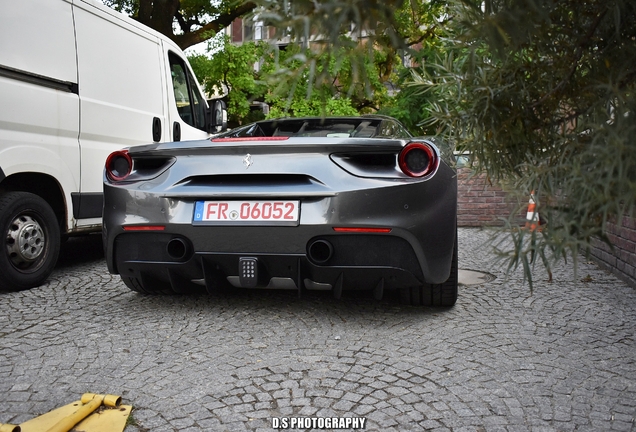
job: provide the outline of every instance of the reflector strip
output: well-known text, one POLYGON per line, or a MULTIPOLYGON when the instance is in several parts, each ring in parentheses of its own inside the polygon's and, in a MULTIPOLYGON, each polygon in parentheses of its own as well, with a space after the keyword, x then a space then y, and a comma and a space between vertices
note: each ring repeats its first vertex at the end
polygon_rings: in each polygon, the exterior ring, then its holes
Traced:
POLYGON ((230 142, 253 141, 283 141, 288 139, 290 137, 282 136, 278 136, 274 137, 239 137, 217 138, 212 138, 211 141, 214 142, 230 142))
POLYGON ((137 226, 123 226, 124 231, 161 231, 165 230, 165 226, 155 225, 139 225, 137 226))
POLYGON ((388 233, 393 230, 390 228, 378 228, 356 227, 333 227, 333 230, 337 232, 345 232, 368 233, 388 233))

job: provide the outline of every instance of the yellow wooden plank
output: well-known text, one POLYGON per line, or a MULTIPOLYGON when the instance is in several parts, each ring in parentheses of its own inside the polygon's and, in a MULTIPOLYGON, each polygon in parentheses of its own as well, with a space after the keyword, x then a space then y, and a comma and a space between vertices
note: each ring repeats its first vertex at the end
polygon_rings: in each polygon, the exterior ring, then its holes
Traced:
MULTIPOLYGON (((122 432, 125 427, 127 419, 132 409, 131 406, 120 405, 118 408, 107 408, 102 406, 72 429, 72 432, 122 432)), ((71 415, 82 405, 80 400, 56 409, 19 425, 22 432, 41 432, 47 430, 56 424, 62 419, 71 415)))
POLYGON ((119 407, 113 408, 108 408, 102 407, 89 416, 75 427, 71 432, 123 432, 126 425, 127 419, 131 412, 133 406, 121 405, 119 407))
POLYGON ((20 425, 22 432, 40 432, 45 431, 57 423, 64 418, 71 415, 82 405, 80 399, 67 405, 61 407, 42 415, 21 424, 20 425))

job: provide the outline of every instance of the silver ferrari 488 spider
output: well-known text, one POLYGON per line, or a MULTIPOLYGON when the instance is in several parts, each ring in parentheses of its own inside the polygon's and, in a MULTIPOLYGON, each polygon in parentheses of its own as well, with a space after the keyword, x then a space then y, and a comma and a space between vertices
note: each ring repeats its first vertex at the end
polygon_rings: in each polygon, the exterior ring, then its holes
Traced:
POLYGON ((400 298, 412 305, 453 306, 457 298, 457 177, 443 151, 429 138, 414 138, 397 120, 382 116, 298 118, 261 121, 223 133, 208 140, 157 144, 129 148, 111 154, 105 165, 103 231, 108 270, 119 275, 130 289, 143 293, 179 293, 199 289, 215 290, 223 287, 306 290, 330 290, 339 298, 343 290, 370 290, 378 300, 386 290, 399 290, 400 298))

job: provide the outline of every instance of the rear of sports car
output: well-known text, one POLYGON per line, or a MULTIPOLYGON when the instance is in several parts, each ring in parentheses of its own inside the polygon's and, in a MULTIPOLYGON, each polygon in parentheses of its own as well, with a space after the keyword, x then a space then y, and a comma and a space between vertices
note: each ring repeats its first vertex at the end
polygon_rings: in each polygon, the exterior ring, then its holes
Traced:
POLYGON ((415 305, 453 306, 457 297, 456 176, 431 141, 411 138, 366 138, 332 134, 328 136, 229 136, 210 140, 137 147, 113 153, 107 160, 104 179, 104 211, 103 234, 109 272, 120 275, 129 288, 144 293, 188 292, 197 287, 211 291, 225 287, 306 290, 330 290, 337 298, 346 289, 372 290, 376 298, 381 298, 385 290, 399 289, 403 299, 415 305))

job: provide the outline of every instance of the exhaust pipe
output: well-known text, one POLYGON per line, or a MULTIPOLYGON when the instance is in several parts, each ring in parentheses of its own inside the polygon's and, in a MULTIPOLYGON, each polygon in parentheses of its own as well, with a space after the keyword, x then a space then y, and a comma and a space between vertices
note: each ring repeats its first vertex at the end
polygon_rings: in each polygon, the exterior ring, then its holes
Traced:
POLYGON ((310 260, 318 264, 324 264, 332 257, 333 253, 333 247, 331 243, 322 239, 317 240, 309 244, 308 249, 308 256, 310 260))
POLYGON ((177 260, 181 260, 185 259, 188 254, 189 250, 188 244, 184 240, 180 238, 172 238, 168 243, 166 249, 168 254, 172 259, 177 260))

